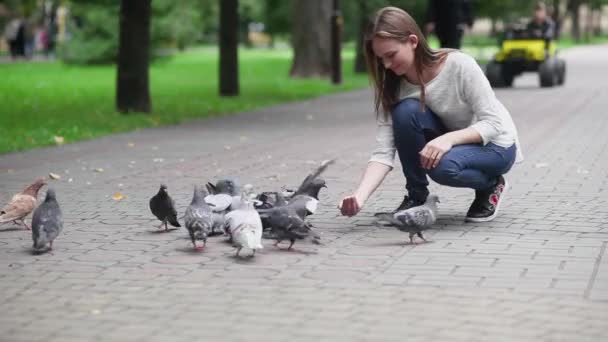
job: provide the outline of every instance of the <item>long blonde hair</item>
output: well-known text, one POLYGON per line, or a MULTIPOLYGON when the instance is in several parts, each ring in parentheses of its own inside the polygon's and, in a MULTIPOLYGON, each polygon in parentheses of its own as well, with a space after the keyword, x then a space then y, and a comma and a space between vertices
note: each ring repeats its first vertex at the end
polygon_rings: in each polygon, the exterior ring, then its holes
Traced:
POLYGON ((424 109, 425 97, 425 86, 421 76, 423 68, 430 67, 440 62, 443 57, 452 50, 444 49, 437 50, 431 49, 415 20, 405 11, 396 7, 385 7, 377 11, 364 37, 364 52, 370 79, 375 89, 375 108, 378 115, 382 112, 385 119, 389 116, 391 111, 398 101, 400 84, 402 78, 389 69, 385 69, 383 64, 379 57, 375 56, 372 46, 372 40, 377 37, 395 39, 404 43, 411 34, 418 36, 418 43, 414 53, 414 64, 421 89, 420 101, 422 110, 424 109))

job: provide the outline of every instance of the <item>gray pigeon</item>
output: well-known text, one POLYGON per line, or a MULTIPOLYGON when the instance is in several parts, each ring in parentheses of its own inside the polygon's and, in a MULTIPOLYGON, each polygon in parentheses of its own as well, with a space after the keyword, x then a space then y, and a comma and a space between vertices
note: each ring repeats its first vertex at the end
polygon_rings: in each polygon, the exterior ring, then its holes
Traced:
POLYGON ((167 191, 167 187, 165 184, 161 184, 158 193, 151 198, 149 204, 151 211, 162 223, 158 228, 160 229, 164 224, 166 232, 168 230, 167 222, 168 223, 175 227, 181 227, 177 219, 177 213, 173 199, 169 195, 167 191))
POLYGON ((291 250, 291 249, 296 240, 303 240, 308 239, 316 244, 320 244, 320 236, 311 229, 310 225, 305 222, 304 219, 299 216, 295 208, 292 207, 288 206, 277 207, 272 209, 266 210, 260 214, 260 218, 266 218, 268 223, 270 226, 272 239, 276 240, 275 246, 285 240, 289 240, 290 244, 287 250, 291 250))
POLYGON ((38 251, 42 250, 47 246, 47 242, 50 246, 48 250, 52 250, 53 242, 62 230, 63 226, 62 212, 56 199, 55 191, 50 188, 47 191, 45 199, 34 211, 32 222, 32 230, 33 248, 38 251))
POLYGON ((227 194, 231 196, 235 196, 239 195, 239 187, 236 181, 232 179, 219 179, 214 186, 210 181, 206 185, 207 189, 210 194, 227 194))
POLYGON ((212 210, 208 204, 206 203, 204 199, 207 194, 201 187, 195 186, 192 200, 184 215, 184 222, 187 229, 195 250, 203 249, 206 245, 207 237, 213 224, 212 210), (197 238, 203 240, 203 246, 199 248, 196 243, 197 238))
POLYGON ((297 195, 290 199, 287 206, 294 208, 299 216, 303 219, 310 215, 314 214, 316 211, 318 206, 319 200, 309 195, 301 194, 302 195, 297 195))
POLYGON ((323 162, 319 168, 318 168, 312 173, 307 176, 295 192, 293 196, 302 194, 306 194, 317 199, 319 191, 322 187, 326 187, 325 181, 319 177, 327 168, 335 162, 335 159, 331 159, 331 160, 323 162))
POLYGON ((417 206, 406 210, 398 211, 393 214, 385 213, 379 213, 375 215, 378 221, 385 221, 395 225, 399 230, 410 233, 409 234, 410 243, 414 243, 413 237, 416 235, 426 242, 428 241, 422 236, 422 231, 431 228, 436 221, 437 217, 437 204, 439 200, 437 195, 429 195, 423 205, 417 206))

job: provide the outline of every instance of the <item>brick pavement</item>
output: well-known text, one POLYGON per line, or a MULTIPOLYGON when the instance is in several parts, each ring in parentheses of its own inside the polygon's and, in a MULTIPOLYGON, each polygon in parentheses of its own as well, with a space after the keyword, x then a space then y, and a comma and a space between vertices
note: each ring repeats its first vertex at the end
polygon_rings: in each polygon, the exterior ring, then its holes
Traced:
POLYGON ((563 55, 568 61, 568 79, 564 88, 539 89, 534 74, 516 81, 516 88, 496 93, 511 111, 518 126, 526 160, 508 174, 513 187, 498 219, 488 224, 463 223, 464 214, 472 198, 473 191, 432 186, 442 197, 438 227, 427 234, 433 244, 406 246, 406 235, 396 230, 372 225, 372 212, 394 207, 400 200, 404 183, 399 170, 394 170, 360 215, 351 219, 340 217, 334 205, 356 185, 374 142, 374 128, 369 91, 352 92, 169 128, 151 129, 58 147, 0 156, 0 202, 37 176, 54 172, 62 175, 62 180, 52 182, 65 214, 65 230, 56 242, 54 254, 30 255, 31 234, 5 225, 0 231, 0 341, 189 341, 193 339, 219 341, 312 341, 427 341, 431 339, 457 341, 599 341, 608 339, 608 260, 607 191, 608 141, 608 80, 600 73, 608 57, 608 46, 574 48, 563 55), (324 246, 301 244, 298 252, 281 252, 268 245, 252 260, 234 260, 234 249, 215 237, 204 253, 192 253, 185 229, 158 234, 146 203, 161 182, 166 182, 182 213, 191 198, 192 185, 229 174, 263 189, 298 183, 317 162, 337 156, 340 160, 325 173, 330 188, 321 194, 322 210, 311 219, 324 239, 324 246), (117 202, 109 198, 117 190, 128 198, 117 202))

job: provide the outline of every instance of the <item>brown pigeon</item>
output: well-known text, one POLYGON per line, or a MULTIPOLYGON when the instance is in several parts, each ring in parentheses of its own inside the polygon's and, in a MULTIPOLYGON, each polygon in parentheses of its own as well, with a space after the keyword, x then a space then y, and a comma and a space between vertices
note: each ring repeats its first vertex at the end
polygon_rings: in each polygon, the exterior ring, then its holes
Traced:
POLYGON ((32 212, 36 206, 38 190, 46 184, 43 178, 38 178, 36 181, 27 187, 21 192, 14 195, 10 201, 0 212, 0 224, 12 222, 19 225, 23 225, 26 229, 30 230, 31 228, 25 223, 24 218, 32 212))

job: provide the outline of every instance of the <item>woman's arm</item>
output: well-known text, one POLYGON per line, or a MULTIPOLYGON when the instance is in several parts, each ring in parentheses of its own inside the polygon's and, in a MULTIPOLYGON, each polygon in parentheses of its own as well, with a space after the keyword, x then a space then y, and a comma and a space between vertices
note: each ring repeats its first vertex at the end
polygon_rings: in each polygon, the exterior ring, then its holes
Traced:
POLYGON ((364 204, 371 195, 378 187, 392 168, 388 165, 373 161, 369 162, 358 187, 353 194, 345 197, 339 205, 342 215, 349 216, 354 216, 360 211, 364 204))

